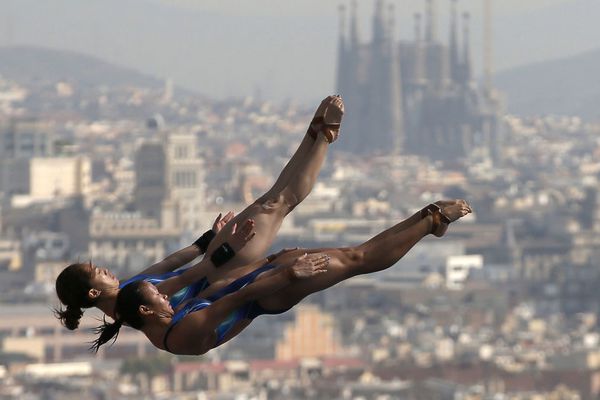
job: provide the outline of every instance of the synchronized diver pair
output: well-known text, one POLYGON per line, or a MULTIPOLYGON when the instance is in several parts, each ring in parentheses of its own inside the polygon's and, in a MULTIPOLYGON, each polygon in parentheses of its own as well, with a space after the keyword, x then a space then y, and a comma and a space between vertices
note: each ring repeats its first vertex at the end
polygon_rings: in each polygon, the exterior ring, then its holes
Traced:
POLYGON ((72 264, 63 270, 56 280, 56 292, 64 307, 56 311, 57 316, 68 329, 77 329, 84 308, 97 307, 114 321, 105 323, 97 329, 98 337, 91 347, 96 351, 116 336, 123 324, 141 330, 156 347, 177 354, 198 355, 203 354, 235 337, 257 317, 264 314, 278 314, 289 310, 310 294, 326 289, 353 276, 381 271, 392 266, 426 235, 443 236, 451 223, 473 211, 465 200, 439 201, 428 205, 410 217, 359 245, 350 247, 306 249, 284 249, 276 254, 265 257, 284 219, 312 190, 330 145, 338 138, 344 113, 344 104, 341 96, 328 96, 320 104, 299 147, 284 168, 271 189, 237 215, 230 213, 216 219, 213 227, 191 245, 178 251, 126 281, 120 282, 109 270, 90 263, 72 264), (202 254, 204 259, 189 268, 181 268, 202 254))

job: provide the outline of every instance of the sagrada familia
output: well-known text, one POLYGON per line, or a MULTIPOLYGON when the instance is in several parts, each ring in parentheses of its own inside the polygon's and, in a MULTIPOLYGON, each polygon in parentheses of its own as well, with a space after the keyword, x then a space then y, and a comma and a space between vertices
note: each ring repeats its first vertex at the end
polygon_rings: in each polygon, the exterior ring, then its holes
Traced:
MULTIPOLYGON (((341 19, 338 52, 337 90, 344 98, 348 112, 343 130, 344 139, 338 146, 349 152, 360 154, 420 154, 435 160, 454 160, 478 151, 493 160, 497 159, 502 136, 501 103, 491 84, 491 66, 485 65, 483 85, 477 85, 473 77, 468 13, 461 15, 462 37, 459 44, 459 20, 456 0, 451 0, 449 39, 447 45, 438 40, 437 25, 437 5, 435 0, 426 0, 425 16, 414 14, 414 38, 411 42, 395 40, 394 8, 380 0, 376 0, 372 26, 372 38, 370 43, 362 43, 359 35, 356 0, 351 3, 348 27, 344 7, 340 7, 341 19)), ((486 51, 491 55, 491 50, 486 44, 486 51)))

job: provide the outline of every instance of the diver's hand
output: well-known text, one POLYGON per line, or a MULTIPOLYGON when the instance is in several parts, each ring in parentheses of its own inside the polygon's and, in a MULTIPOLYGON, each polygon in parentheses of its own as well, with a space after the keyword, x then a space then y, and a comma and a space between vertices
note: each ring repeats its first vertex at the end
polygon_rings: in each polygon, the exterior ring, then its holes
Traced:
POLYGON ((220 230, 231 220, 232 220, 235 215, 232 211, 229 211, 223 218, 221 212, 217 217, 213 224, 212 229, 215 234, 219 233, 220 230))
POLYGON ((298 249, 300 247, 296 247, 292 248, 285 248, 274 254, 272 254, 266 257, 267 261, 267 263, 271 263, 275 260, 282 255, 291 251, 294 251, 298 249))
POLYGON ((298 280, 305 279, 327 272, 327 268, 329 264, 330 258, 328 255, 321 253, 315 253, 311 254, 306 254, 296 259, 293 265, 289 269, 292 280, 298 280))
POLYGON ((256 233, 254 229, 255 223, 253 219, 247 219, 238 230, 237 224, 233 225, 231 236, 227 241, 233 250, 237 253, 241 249, 254 237, 256 233))

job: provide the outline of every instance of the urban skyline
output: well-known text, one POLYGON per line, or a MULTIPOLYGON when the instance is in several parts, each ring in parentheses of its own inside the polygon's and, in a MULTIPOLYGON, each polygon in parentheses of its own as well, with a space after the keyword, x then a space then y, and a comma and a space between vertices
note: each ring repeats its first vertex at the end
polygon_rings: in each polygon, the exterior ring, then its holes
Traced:
MULTIPOLYGON (((262 94, 266 99, 300 101, 304 104, 318 100, 321 96, 314 93, 332 92, 336 51, 335 33, 339 31, 337 7, 345 2, 329 3, 325 6, 311 2, 291 7, 286 11, 267 2, 264 7, 257 6, 250 12, 246 6, 238 7, 231 2, 203 4, 195 3, 193 8, 166 4, 156 1, 132 0, 125 2, 93 2, 84 3, 62 0, 49 4, 31 3, 27 0, 16 2, 11 0, 3 4, 3 22, 0 31, 0 45, 32 45, 81 52, 164 79, 173 78, 176 84, 216 98, 262 94), (100 21, 111 21, 110 28, 100 21), (218 38, 219 45, 215 45, 213 38, 218 38), (321 60, 316 65, 311 59, 321 60)), ((598 48, 594 39, 598 34, 592 15, 600 11, 598 3, 590 0, 571 0, 556 2, 530 2, 520 6, 514 2, 493 2, 494 18, 494 58, 497 71, 538 61, 571 56, 598 48)), ((399 40, 412 37, 412 15, 423 8, 423 2, 404 1, 393 1, 396 6, 396 34, 399 40)), ((481 70, 481 2, 477 0, 460 0, 459 6, 473 15, 473 60, 476 72, 481 70)), ((369 31, 371 2, 359 4, 359 25, 364 32, 369 31)), ((438 0, 440 32, 448 32, 446 24, 450 1, 438 0)))
MULTIPOLYGON (((245 93, 226 99, 175 89, 173 79, 146 80, 79 55, 33 49, 3 53, 15 58, 19 74, 2 74, 10 62, 0 63, 0 399, 175 399, 244 398, 265 400, 326 399, 593 400, 600 397, 600 300, 596 292, 600 281, 600 117, 555 111, 507 113, 496 85, 481 85, 468 59, 481 44, 473 40, 476 14, 466 21, 461 0, 455 13, 440 17, 436 41, 433 2, 419 2, 421 29, 409 22, 416 34, 393 38, 389 33, 400 19, 381 0, 359 4, 361 14, 371 21, 352 35, 352 2, 346 2, 346 22, 338 25, 339 9, 331 9, 331 33, 322 40, 338 47, 334 55, 347 61, 322 65, 348 102, 339 139, 332 145, 313 191, 286 219, 270 252, 292 247, 333 247, 358 244, 441 198, 467 198, 476 212, 451 226, 443 239, 427 237, 388 271, 357 277, 304 300, 299 307, 277 316, 260 316, 239 336, 200 357, 179 357, 154 348, 143 335, 125 326, 117 341, 94 355, 88 349, 102 313, 93 308, 85 312, 78 330, 66 330, 51 312, 59 303, 53 286, 59 272, 71 262, 88 260, 110 268, 120 278, 127 278, 195 240, 221 212, 239 211, 267 190, 304 135, 318 102, 278 101, 245 93), (492 114, 503 139, 485 141, 483 121, 492 114), (377 105, 396 104, 396 108, 357 111, 364 96, 377 105), (97 70, 116 71, 113 79, 92 74, 97 70), (441 117, 429 124, 431 103, 441 117), (25 64, 36 58, 44 68, 31 69, 25 64), (395 82, 399 96, 395 99, 386 83, 395 82), (452 108, 457 104, 470 104, 467 114, 452 108), (388 124, 392 112, 403 125, 388 124), (366 135, 355 126, 373 128, 366 135), (403 138, 399 147, 392 136, 403 138)), ((596 89, 592 64, 583 63, 577 71, 588 84, 570 89, 593 97, 596 89)), ((303 4, 287 11, 269 10, 271 16, 302 15, 303 4)), ((166 0, 128 0, 125 7, 173 2, 166 0)), ((231 3, 206 3, 212 12, 224 12, 231 3)), ((202 4, 178 0, 177 11, 202 4)), ((437 2, 439 10, 450 9, 451 1, 437 2)), ((578 103, 580 98, 564 96, 564 103, 578 103)), ((246 5, 235 12, 250 13, 246 5)))

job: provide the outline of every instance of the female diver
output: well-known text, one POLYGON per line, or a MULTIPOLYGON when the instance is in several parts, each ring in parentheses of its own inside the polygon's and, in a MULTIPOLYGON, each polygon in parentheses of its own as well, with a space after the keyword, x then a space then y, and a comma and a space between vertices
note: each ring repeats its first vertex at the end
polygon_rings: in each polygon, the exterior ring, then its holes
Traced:
MULTIPOLYGON (((327 153, 328 145, 337 139, 344 111, 344 104, 340 96, 328 96, 320 104, 299 147, 282 171, 271 189, 235 217, 231 212, 222 219, 216 218, 214 229, 204 234, 192 245, 177 252, 132 278, 128 282, 142 279, 157 283, 183 272, 174 270, 190 262, 199 255, 199 251, 212 255, 194 266, 194 276, 198 279, 171 299, 174 307, 197 294, 225 274, 262 257, 271 245, 284 219, 311 191, 327 153), (245 239, 253 230, 257 237, 246 245, 240 245, 239 241, 245 239), (237 247, 228 242, 234 241, 235 227, 241 228, 237 247)), ((67 329, 77 329, 84 308, 97 307, 113 319, 116 298, 122 285, 117 278, 106 269, 89 263, 76 263, 65 268, 57 278, 56 289, 60 302, 67 307, 56 310, 56 315, 67 329)), ((169 290, 169 295, 175 294, 169 290)))
POLYGON ((177 354, 200 355, 226 342, 241 332, 256 317, 263 314, 277 314, 287 311, 307 296, 330 287, 353 276, 381 271, 393 265, 424 237, 430 234, 440 237, 444 235, 448 225, 472 211, 465 200, 454 200, 431 204, 407 219, 381 233, 364 243, 355 247, 283 251, 270 259, 263 260, 236 270, 227 278, 215 283, 209 288, 177 309, 171 306, 167 295, 161 293, 161 284, 155 285, 145 281, 133 282, 122 289, 117 298, 116 305, 117 321, 111 324, 106 323, 98 329, 100 335, 91 347, 96 350, 117 335, 120 327, 124 323, 143 332, 156 347, 177 354))

